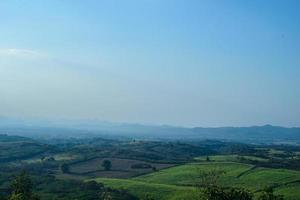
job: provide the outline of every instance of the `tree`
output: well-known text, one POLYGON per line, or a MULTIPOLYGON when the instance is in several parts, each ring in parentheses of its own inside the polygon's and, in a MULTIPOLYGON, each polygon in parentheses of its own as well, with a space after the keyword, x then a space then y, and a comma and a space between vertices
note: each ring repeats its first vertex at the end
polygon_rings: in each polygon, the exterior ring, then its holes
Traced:
POLYGON ((210 160, 209 156, 207 156, 206 159, 207 162, 211 161, 210 160))
POLYGON ((143 200, 154 200, 154 198, 148 193, 146 193, 144 197, 144 198, 141 199, 143 200))
POLYGON ((102 167, 107 171, 109 171, 110 170, 112 166, 111 161, 107 160, 104 160, 102 163, 102 167))
POLYGON ((213 169, 209 171, 204 171, 200 169, 198 169, 198 176, 196 182, 197 187, 201 188, 203 187, 219 185, 219 183, 218 183, 221 176, 225 174, 226 173, 222 170, 217 169, 213 169))
POLYGON ((275 195, 273 189, 270 187, 267 188, 266 187, 258 198, 258 200, 284 200, 284 197, 281 195, 275 195))
POLYGON ((11 200, 27 200, 27 198, 24 198, 26 197, 22 194, 21 193, 17 194, 12 194, 10 198, 8 199, 11 200))
POLYGON ((105 191, 101 193, 100 198, 102 200, 112 200, 113 198, 110 192, 106 191, 105 191))
POLYGON ((252 200, 253 198, 253 194, 250 192, 242 188, 230 188, 229 190, 225 192, 226 195, 228 200, 252 200))
POLYGON ((64 173, 68 173, 69 171, 69 165, 68 165, 65 163, 60 166, 62 172, 64 173))
POLYGON ((6 198, 2 196, 0 196, 0 200, 6 200, 6 198))
POLYGON ((203 198, 206 200, 252 200, 253 198, 253 194, 243 189, 239 188, 226 188, 218 186, 214 185, 216 186, 209 186, 204 188, 203 195, 204 193, 203 198))
POLYGON ((225 172, 221 170, 215 169, 208 171, 203 171, 199 169, 199 173, 197 183, 197 185, 196 185, 199 189, 201 195, 200 199, 209 200, 252 200, 253 198, 253 194, 241 188, 223 187, 219 182, 219 180, 224 173, 225 175, 225 172))
POLYGON ((33 186, 30 178, 26 172, 24 171, 17 176, 15 178, 12 182, 11 185, 12 194, 11 195, 10 200, 38 200, 39 198, 32 192, 33 186))

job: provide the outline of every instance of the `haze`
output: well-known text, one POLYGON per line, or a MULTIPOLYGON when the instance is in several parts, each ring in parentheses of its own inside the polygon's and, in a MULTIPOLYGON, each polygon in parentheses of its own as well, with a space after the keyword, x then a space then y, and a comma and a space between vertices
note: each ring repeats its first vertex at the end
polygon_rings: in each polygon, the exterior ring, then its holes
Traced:
POLYGON ((165 124, 185 126, 242 126, 268 124, 287 126, 300 126, 300 39, 300 1, 192 1, 169 0, 115 1, 93 1, 49 0, 45 1, 3 0, 0 5, 0 116, 21 118, 72 119, 95 119, 119 122, 132 122, 152 124, 165 124))

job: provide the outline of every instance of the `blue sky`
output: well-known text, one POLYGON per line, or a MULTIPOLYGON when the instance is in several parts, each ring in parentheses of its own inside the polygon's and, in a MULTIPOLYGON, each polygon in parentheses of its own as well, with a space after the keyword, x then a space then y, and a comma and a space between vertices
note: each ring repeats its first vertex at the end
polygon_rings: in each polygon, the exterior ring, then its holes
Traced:
POLYGON ((300 2, 296 0, 280 1, 202 0, 130 0, 126 1, 76 0, 2 0, 0 6, 0 115, 25 118, 49 118, 54 119, 69 118, 94 119, 123 122, 131 122, 193 126, 236 126, 270 124, 289 126, 300 126, 300 19, 300 2))

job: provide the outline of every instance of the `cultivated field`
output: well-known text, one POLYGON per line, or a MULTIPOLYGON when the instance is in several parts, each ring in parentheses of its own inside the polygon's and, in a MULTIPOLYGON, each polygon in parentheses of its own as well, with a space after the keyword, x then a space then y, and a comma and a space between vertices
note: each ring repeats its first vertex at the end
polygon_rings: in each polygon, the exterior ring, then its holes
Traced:
POLYGON ((230 162, 205 162, 199 163, 187 164, 166 169, 126 180, 97 178, 96 180, 114 188, 123 188, 128 190, 139 197, 143 197, 146 191, 150 192, 154 199, 161 199, 163 194, 163 199, 187 199, 193 195, 199 195, 199 192, 192 186, 197 182, 202 171, 208 171, 213 169, 220 170, 224 172, 219 181, 221 185, 226 186, 243 187, 256 193, 258 193, 267 186, 273 187, 276 193, 284 194, 287 200, 293 200, 299 199, 300 183, 300 172, 291 170, 281 169, 257 168, 252 165, 230 162), (180 196, 179 198, 176 191, 180 191, 180 196))
POLYGON ((131 159, 109 158, 97 158, 89 160, 70 165, 70 173, 78 175, 84 175, 96 177, 117 178, 126 178, 133 177, 139 175, 148 173, 153 171, 171 167, 174 164, 167 164, 147 162, 138 160, 131 159), (101 165, 104 160, 108 160, 111 161, 112 167, 110 171, 105 171, 101 165), (134 167, 139 165, 143 165, 147 167, 134 167))
POLYGON ((148 196, 156 200, 185 200, 198 199, 194 197, 196 197, 201 194, 194 187, 186 186, 182 186, 154 183, 149 183, 141 181, 129 179, 117 179, 101 178, 97 178, 96 181, 103 183, 108 186, 114 188, 127 190, 138 197, 142 199, 148 196))
POLYGON ((204 156, 196 157, 195 160, 198 161, 206 161, 207 159, 207 158, 211 161, 224 162, 228 161, 229 162, 238 162, 244 159, 245 160, 254 161, 267 162, 268 160, 268 159, 256 156, 248 156, 230 155, 215 155, 211 156, 208 156, 210 157, 204 156))

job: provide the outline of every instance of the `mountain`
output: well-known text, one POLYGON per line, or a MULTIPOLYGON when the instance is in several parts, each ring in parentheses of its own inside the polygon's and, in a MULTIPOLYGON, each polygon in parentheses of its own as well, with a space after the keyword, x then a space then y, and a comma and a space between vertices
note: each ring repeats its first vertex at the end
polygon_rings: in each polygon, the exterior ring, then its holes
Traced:
POLYGON ((166 125, 162 126, 147 125, 123 123, 115 123, 92 120, 68 120, 54 121, 32 120, 20 120, 4 118, 0 118, 0 134, 17 135, 35 137, 94 137, 98 136, 110 138, 127 138, 161 140, 190 140, 188 141, 211 139, 230 141, 234 141, 250 143, 275 143, 296 144, 300 144, 300 128, 290 128, 268 125, 262 126, 240 127, 228 127, 208 128, 198 127, 192 128, 169 126, 166 125))
POLYGON ((266 125, 264 126, 240 127, 231 127, 209 128, 204 128, 198 127, 193 129, 196 135, 201 135, 202 137, 218 139, 254 142, 260 142, 265 143, 263 142, 284 143, 300 143, 300 128, 289 128, 277 126, 266 125))

